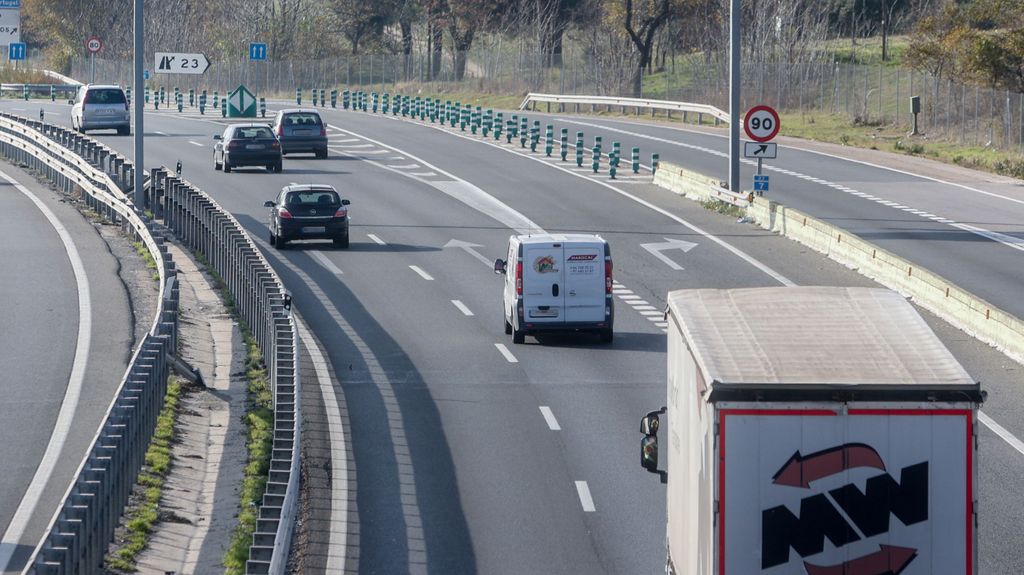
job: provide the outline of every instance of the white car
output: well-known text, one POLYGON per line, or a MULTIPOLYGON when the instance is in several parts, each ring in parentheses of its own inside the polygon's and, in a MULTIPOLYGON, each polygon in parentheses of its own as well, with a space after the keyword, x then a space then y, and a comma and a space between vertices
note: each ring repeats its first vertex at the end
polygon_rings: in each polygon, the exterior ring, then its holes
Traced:
POLYGON ((73 129, 82 133, 88 130, 103 129, 115 129, 119 135, 130 135, 130 110, 124 90, 120 86, 112 85, 97 85, 89 84, 80 87, 72 103, 71 120, 73 129))
POLYGON ((565 332, 584 331, 597 332, 602 342, 609 343, 613 340, 614 305, 612 294, 612 260, 608 243, 601 236, 585 234, 539 234, 535 235, 514 235, 510 237, 506 259, 495 260, 494 272, 505 276, 503 302, 506 334, 511 334, 515 344, 524 343, 525 336, 545 332, 565 332))

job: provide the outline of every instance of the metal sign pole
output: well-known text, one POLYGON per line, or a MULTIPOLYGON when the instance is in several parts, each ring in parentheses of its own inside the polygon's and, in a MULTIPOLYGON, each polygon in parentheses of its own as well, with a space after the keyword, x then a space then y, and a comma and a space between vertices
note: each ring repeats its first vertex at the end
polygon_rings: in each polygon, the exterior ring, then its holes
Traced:
POLYGON ((144 89, 144 23, 143 0, 134 0, 134 89, 135 97, 133 101, 135 117, 134 152, 134 203, 139 210, 144 209, 145 192, 143 188, 144 180, 144 146, 143 142, 144 128, 144 100, 142 96, 144 89))
POLYGON ((90 56, 90 65, 91 71, 90 76, 91 78, 90 83, 95 83, 95 53, 91 51, 90 56))
POLYGON ((729 190, 739 193, 741 188, 740 175, 740 162, 741 86, 741 22, 742 0, 731 0, 730 17, 730 91, 729 170, 729 190))
POLYGON ((757 159, 757 175, 762 175, 762 166, 763 158, 759 157, 757 159))

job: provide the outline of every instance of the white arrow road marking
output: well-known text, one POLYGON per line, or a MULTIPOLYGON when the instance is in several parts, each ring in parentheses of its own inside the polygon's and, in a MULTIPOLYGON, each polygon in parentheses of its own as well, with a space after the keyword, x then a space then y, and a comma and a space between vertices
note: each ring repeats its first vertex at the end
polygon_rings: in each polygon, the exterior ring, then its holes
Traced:
POLYGON ((323 267, 333 274, 337 276, 343 275, 342 270, 335 265, 329 258, 320 251, 315 250, 308 252, 313 259, 315 260, 323 267))
POLYGON ((493 268, 493 262, 475 250, 474 248, 483 247, 483 246, 459 240, 451 239, 443 248, 459 248, 464 250, 490 268, 493 268))
POLYGON ((688 252, 699 244, 682 240, 665 238, 666 242, 662 243, 655 243, 641 244, 641 247, 648 251, 653 255, 662 261, 672 269, 679 271, 685 269, 662 253, 663 250, 678 249, 688 252))
POLYGON ((383 246, 383 245, 387 245, 386 243, 377 236, 373 234, 367 234, 367 237, 376 243, 383 246))
POLYGON ((588 485, 586 481, 575 481, 575 484, 582 507, 585 512, 594 512, 596 509, 588 485))
POLYGON ((538 406, 547 424, 551 430, 560 432, 561 428, 550 407, 546 406, 538 406))
POLYGON ((418 274, 424 279, 428 281, 432 281, 435 279, 422 269, 414 265, 410 265, 409 267, 418 274))
POLYGON ((498 350, 505 358, 509 363, 518 363, 517 359, 505 345, 500 343, 496 343, 495 346, 498 350))
POLYGON ((459 300, 451 300, 454 305, 466 316, 473 316, 473 313, 464 303, 459 300))

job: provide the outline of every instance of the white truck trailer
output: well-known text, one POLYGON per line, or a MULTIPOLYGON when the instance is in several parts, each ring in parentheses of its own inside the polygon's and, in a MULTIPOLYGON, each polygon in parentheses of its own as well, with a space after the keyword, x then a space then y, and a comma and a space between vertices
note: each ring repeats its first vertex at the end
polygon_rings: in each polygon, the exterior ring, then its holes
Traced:
POLYGON ((797 287, 677 290, 668 294, 667 406, 642 418, 641 465, 667 482, 666 572, 687 575, 886 575, 975 574, 977 570, 976 519, 976 416, 984 394, 905 298, 889 290, 869 288, 797 287), (659 470, 659 448, 667 465, 659 470))

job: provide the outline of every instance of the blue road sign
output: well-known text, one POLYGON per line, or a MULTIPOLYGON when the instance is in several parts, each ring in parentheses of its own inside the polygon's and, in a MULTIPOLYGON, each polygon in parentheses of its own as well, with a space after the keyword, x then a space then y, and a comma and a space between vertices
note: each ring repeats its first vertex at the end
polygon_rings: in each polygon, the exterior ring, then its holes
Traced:
POLYGON ((266 60, 268 52, 266 43, 249 43, 249 60, 266 60))
POLYGON ((754 175, 753 179, 754 187, 754 191, 761 192, 765 192, 769 191, 769 175, 754 175))
POLYGON ((148 70, 144 70, 144 80, 148 80, 150 77, 150 71, 148 70))
POLYGON ((26 60, 27 48, 25 43, 18 42, 9 44, 9 61, 26 60))

